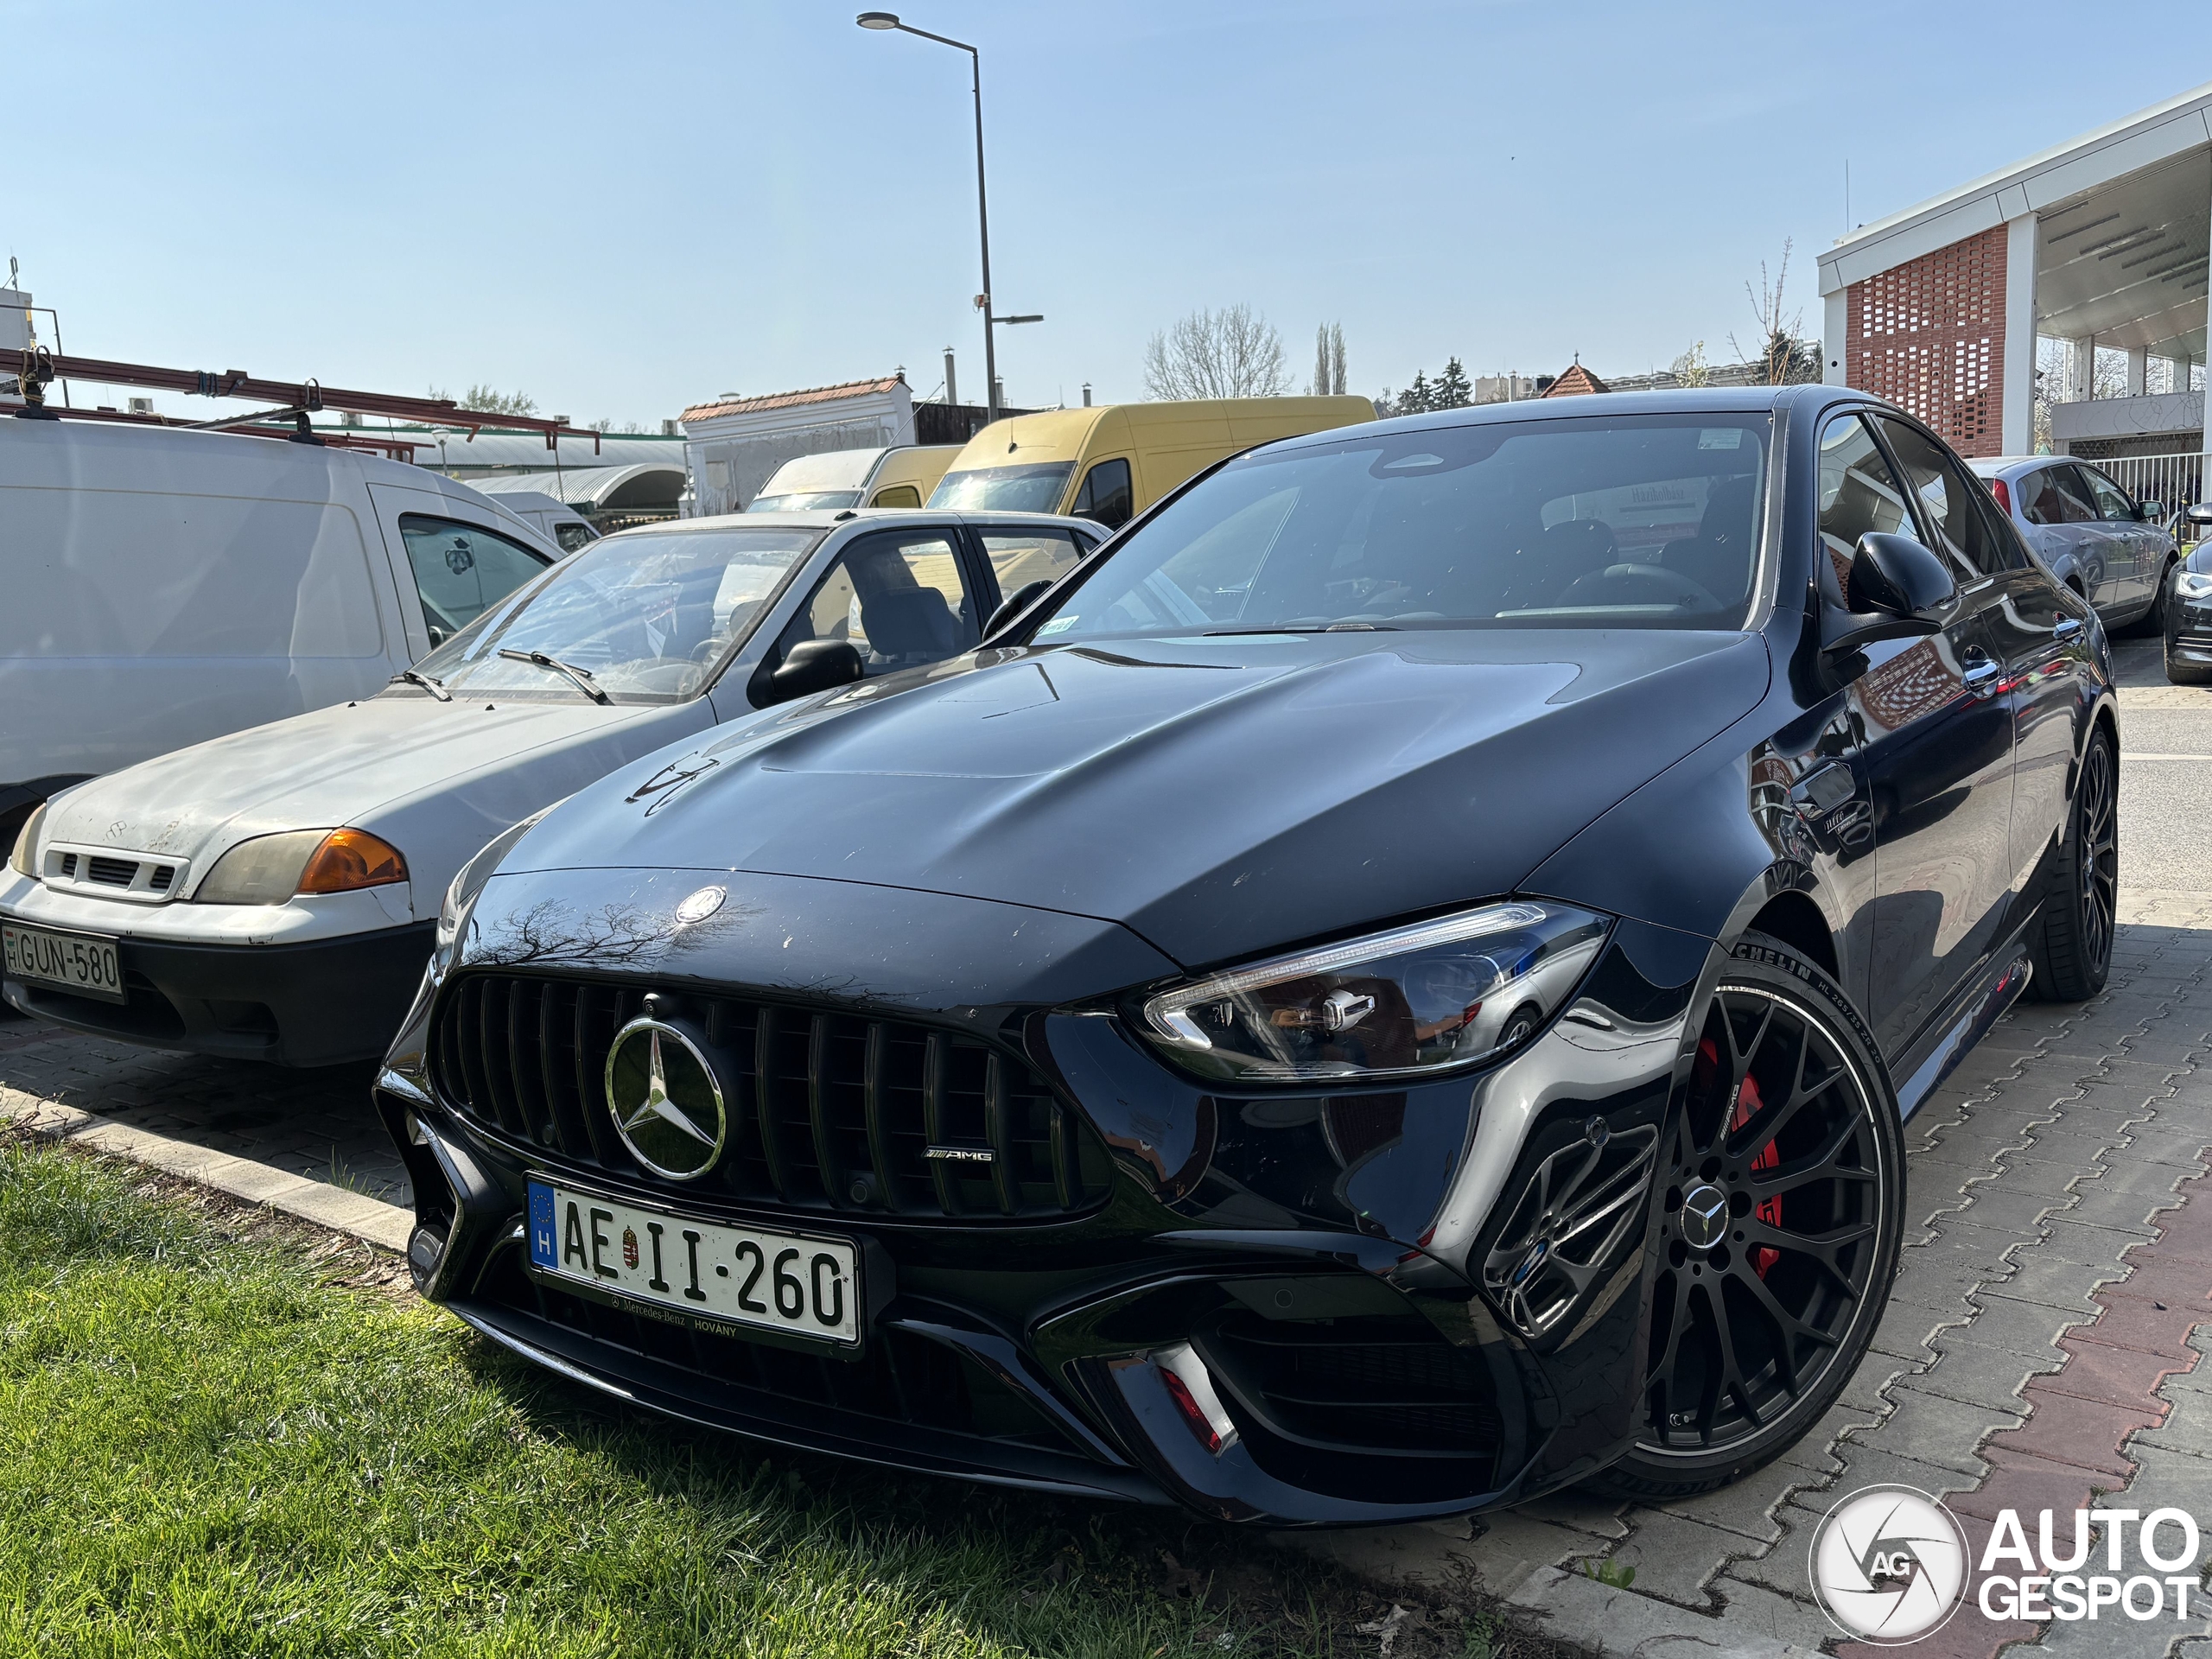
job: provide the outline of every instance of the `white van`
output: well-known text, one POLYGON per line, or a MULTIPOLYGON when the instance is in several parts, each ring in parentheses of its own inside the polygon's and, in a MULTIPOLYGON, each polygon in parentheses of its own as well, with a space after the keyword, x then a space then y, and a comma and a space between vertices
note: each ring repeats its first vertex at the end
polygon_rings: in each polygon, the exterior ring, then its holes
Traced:
POLYGON ((81 780, 227 733, 373 694, 485 608, 560 556, 556 544, 474 490, 422 468, 359 452, 271 438, 138 425, 0 416, 0 841, 7 841, 40 801, 81 780))
POLYGON ((902 446, 820 452, 796 457, 782 464, 744 510, 754 513, 871 507, 915 508, 924 505, 963 448, 959 445, 902 446))
POLYGON ((486 491, 482 492, 495 500, 498 505, 534 527, 564 555, 576 551, 600 537, 600 532, 583 517, 559 499, 541 491, 486 491))

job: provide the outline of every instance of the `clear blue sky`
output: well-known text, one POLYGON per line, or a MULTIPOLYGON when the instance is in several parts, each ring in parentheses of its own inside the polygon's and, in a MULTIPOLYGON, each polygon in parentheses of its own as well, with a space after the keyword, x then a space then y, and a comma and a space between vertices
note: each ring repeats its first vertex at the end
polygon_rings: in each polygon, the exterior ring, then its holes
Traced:
MULTIPOLYGON (((942 348, 957 347, 964 396, 982 393, 967 59, 925 41, 855 29, 853 3, 139 5, 0 2, 11 69, 0 238, 77 353, 412 392, 479 382, 527 390, 547 412, 651 423, 721 391, 769 391, 906 368, 918 394, 938 384, 942 348)), ((1601 374, 1660 367, 1700 337, 1716 360, 1754 333, 1743 285, 1795 238, 1789 296, 1818 334, 1813 254, 1845 228, 1844 161, 1862 223, 2212 78, 2203 2, 2061 3, 1416 3, 1410 0, 1186 0, 1084 5, 908 0, 907 21, 982 46, 998 305, 1049 321, 1006 333, 1001 370, 1013 403, 1136 397, 1145 339, 1191 308, 1246 301, 1279 326, 1303 378, 1317 321, 1342 321, 1354 389, 1373 392, 1459 354, 1471 372, 1558 371, 1576 351, 1601 374)))

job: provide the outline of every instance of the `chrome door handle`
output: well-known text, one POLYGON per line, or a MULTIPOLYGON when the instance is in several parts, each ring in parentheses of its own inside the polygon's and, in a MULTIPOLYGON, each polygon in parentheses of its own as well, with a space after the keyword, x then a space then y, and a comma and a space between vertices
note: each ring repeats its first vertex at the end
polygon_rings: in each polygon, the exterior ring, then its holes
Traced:
POLYGON ((1994 693, 2001 673, 2000 665, 1994 661, 1985 658, 1971 662, 1964 670, 1962 678, 1966 688, 1978 699, 1986 699, 1994 693))
POLYGON ((2069 639, 2081 632, 2083 625, 2082 620, 2077 617, 2069 615, 2059 618, 2052 631, 2054 640, 2063 641, 2069 639))

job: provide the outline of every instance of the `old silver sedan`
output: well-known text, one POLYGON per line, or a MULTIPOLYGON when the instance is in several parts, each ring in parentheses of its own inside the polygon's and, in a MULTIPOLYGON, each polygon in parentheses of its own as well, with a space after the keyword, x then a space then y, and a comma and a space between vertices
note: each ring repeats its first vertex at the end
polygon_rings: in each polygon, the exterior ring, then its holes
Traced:
POLYGON ((2137 501, 2094 465, 2063 456, 1979 458, 1968 465, 1986 484, 2033 552, 2060 582, 2085 597, 2110 629, 2139 623, 2145 633, 2161 629, 2170 573, 2179 556, 2174 539, 2160 525, 2161 503, 2137 501))

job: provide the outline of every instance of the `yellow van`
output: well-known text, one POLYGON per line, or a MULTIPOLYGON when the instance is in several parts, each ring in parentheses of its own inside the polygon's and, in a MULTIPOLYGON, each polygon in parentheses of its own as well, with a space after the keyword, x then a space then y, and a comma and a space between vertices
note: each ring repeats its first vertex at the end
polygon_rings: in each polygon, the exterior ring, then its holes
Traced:
POLYGON ((1069 409, 1014 416, 985 426, 962 449, 927 502, 931 508, 1031 511, 1083 517, 1116 529, 1211 464, 1259 443, 1375 419, 1373 403, 1363 397, 1343 395, 1133 404, 1069 409))

